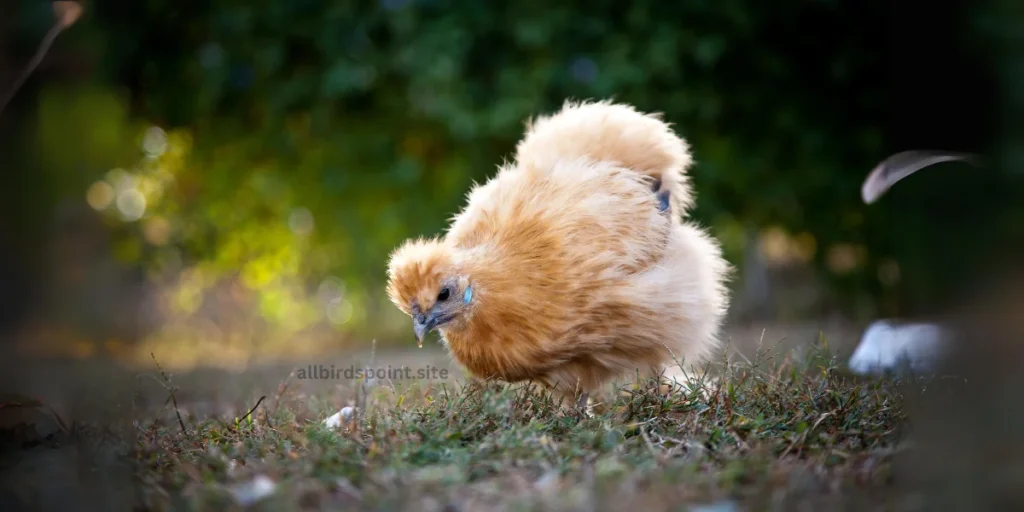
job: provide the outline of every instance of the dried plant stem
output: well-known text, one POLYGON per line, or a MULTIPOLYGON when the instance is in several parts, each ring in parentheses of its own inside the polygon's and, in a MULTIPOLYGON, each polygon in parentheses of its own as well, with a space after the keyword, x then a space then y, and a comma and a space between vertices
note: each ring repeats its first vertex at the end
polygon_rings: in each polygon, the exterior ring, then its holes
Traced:
POLYGON ((16 93, 42 61, 55 40, 66 26, 58 20, 51 28, 41 42, 35 54, 29 63, 16 80, 11 89, 0 102, 0 114, 5 109, 16 93))
MULTIPOLYGON (((182 418, 180 413, 175 394, 175 389, 168 374, 164 371, 157 361, 154 354, 151 351, 151 356, 158 370, 161 374, 165 383, 165 387, 168 391, 170 399, 173 405, 179 425, 184 435, 188 435, 188 431, 182 418)), ((258 401, 257 406, 260 405, 258 401)))
POLYGON ((264 400, 266 397, 265 395, 260 397, 256 403, 246 414, 242 416, 242 418, 246 418, 250 416, 259 406, 264 400))

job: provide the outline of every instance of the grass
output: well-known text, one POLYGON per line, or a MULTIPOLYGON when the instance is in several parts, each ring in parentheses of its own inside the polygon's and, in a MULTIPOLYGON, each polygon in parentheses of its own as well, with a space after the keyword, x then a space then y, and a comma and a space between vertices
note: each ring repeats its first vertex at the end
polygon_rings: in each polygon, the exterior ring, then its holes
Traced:
POLYGON ((250 406, 240 407, 236 417, 207 418, 184 426, 173 418, 140 423, 137 462, 144 509, 238 509, 245 505, 258 510, 619 510, 628 506, 651 510, 686 510, 703 505, 790 509, 807 505, 815 509, 856 503, 881 505, 891 499, 891 461, 900 448, 905 417, 896 383, 890 380, 859 381, 838 371, 835 361, 819 350, 803 361, 778 361, 762 354, 755 360, 720 365, 716 380, 698 381, 664 394, 653 382, 621 388, 617 399, 603 412, 587 416, 559 407, 549 395, 532 392, 525 386, 475 382, 459 386, 417 383, 404 387, 358 385, 324 395, 306 394, 287 381, 246 418, 250 406), (347 402, 358 409, 349 422, 334 430, 322 422, 347 402), (265 497, 257 500, 251 485, 258 477, 271 484, 265 497))

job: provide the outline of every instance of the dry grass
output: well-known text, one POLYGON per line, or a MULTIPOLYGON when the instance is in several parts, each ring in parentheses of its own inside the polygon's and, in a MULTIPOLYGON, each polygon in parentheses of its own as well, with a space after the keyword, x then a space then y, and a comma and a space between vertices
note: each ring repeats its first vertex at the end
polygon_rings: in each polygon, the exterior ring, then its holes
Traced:
POLYGON ((184 430, 173 413, 138 424, 137 474, 141 484, 140 505, 146 509, 238 509, 244 504, 258 510, 595 510, 619 510, 627 506, 651 510, 686 510, 699 505, 724 502, 741 507, 781 509, 884 506, 903 498, 892 491, 891 461, 905 435, 902 393, 894 380, 860 381, 839 371, 835 361, 822 347, 796 362, 761 354, 747 362, 721 364, 715 381, 697 382, 663 395, 652 385, 626 388, 608 410, 590 417, 564 411, 547 396, 529 392, 525 387, 476 382, 465 385, 414 383, 405 386, 364 384, 309 394, 288 381, 254 410, 249 422, 244 416, 253 404, 240 405, 234 415, 186 419, 184 430), (341 405, 355 405, 359 412, 341 429, 330 429, 321 422, 341 405), (274 491, 250 504, 247 486, 258 477, 270 478, 274 491))

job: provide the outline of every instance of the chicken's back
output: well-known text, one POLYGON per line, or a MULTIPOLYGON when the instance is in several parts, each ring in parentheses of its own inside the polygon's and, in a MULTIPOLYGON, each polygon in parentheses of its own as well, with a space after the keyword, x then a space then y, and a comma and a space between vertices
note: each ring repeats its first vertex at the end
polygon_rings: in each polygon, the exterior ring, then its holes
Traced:
POLYGON ((678 219, 693 204, 693 194, 686 173, 693 161, 688 144, 659 115, 640 112, 631 106, 607 101, 595 102, 568 102, 556 114, 538 117, 530 123, 526 135, 516 148, 516 159, 520 164, 537 168, 552 168, 557 162, 582 158, 616 164, 653 179, 655 183, 649 182, 649 191, 653 184, 661 196, 667 194, 673 216, 678 219))
POLYGON ((569 264, 633 273, 643 270, 660 258, 668 241, 671 224, 658 210, 657 199, 651 194, 641 176, 627 169, 606 163, 578 159, 556 163, 544 169, 524 166, 504 168, 489 182, 472 190, 466 208, 454 218, 445 240, 460 249, 469 250, 478 247, 491 248, 505 262, 560 258, 569 264))

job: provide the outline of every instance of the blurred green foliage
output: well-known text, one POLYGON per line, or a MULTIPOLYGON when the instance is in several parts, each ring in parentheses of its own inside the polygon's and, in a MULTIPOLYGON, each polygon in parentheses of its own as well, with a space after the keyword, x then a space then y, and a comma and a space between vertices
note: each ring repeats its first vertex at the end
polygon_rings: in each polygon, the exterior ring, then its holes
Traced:
MULTIPOLYGON (((744 231, 777 225, 792 233, 809 233, 814 243, 813 261, 852 313, 899 312, 930 304, 943 277, 964 266, 973 248, 998 240, 998 230, 977 228, 1004 219, 1010 192, 995 178, 964 182, 961 167, 932 173, 930 185, 902 183, 881 204, 867 208, 859 200, 859 183, 871 167, 905 142, 892 133, 886 37, 879 22, 888 15, 889 3, 823 0, 770 4, 736 0, 674 2, 478 2, 470 0, 230 0, 197 3, 152 0, 140 2, 90 2, 82 22, 57 45, 96 67, 89 85, 37 84, 32 135, 43 183, 53 184, 53 197, 83 195, 98 179, 97 198, 113 190, 111 219, 124 216, 117 203, 125 186, 147 187, 144 215, 127 223, 117 254, 151 268, 185 270, 174 302, 187 313, 198 290, 231 275, 259 294, 264 317, 299 330, 330 311, 307 311, 302 298, 323 287, 345 289, 344 324, 381 332, 380 315, 393 313, 381 294, 387 253, 405 237, 442 231, 472 182, 485 180, 513 147, 528 117, 555 109, 567 98, 613 98, 664 114, 695 149, 698 207, 694 216, 721 237, 732 261, 741 257, 744 231), (837 243, 860 247, 861 262, 842 275, 828 271, 828 249, 837 243), (901 286, 884 287, 878 265, 895 260, 901 265, 901 286), (942 215, 952 192, 960 195, 958 211, 942 215), (145 152, 147 135, 166 147, 145 152)), ((22 47, 46 30, 46 5, 21 1, 22 47)))

